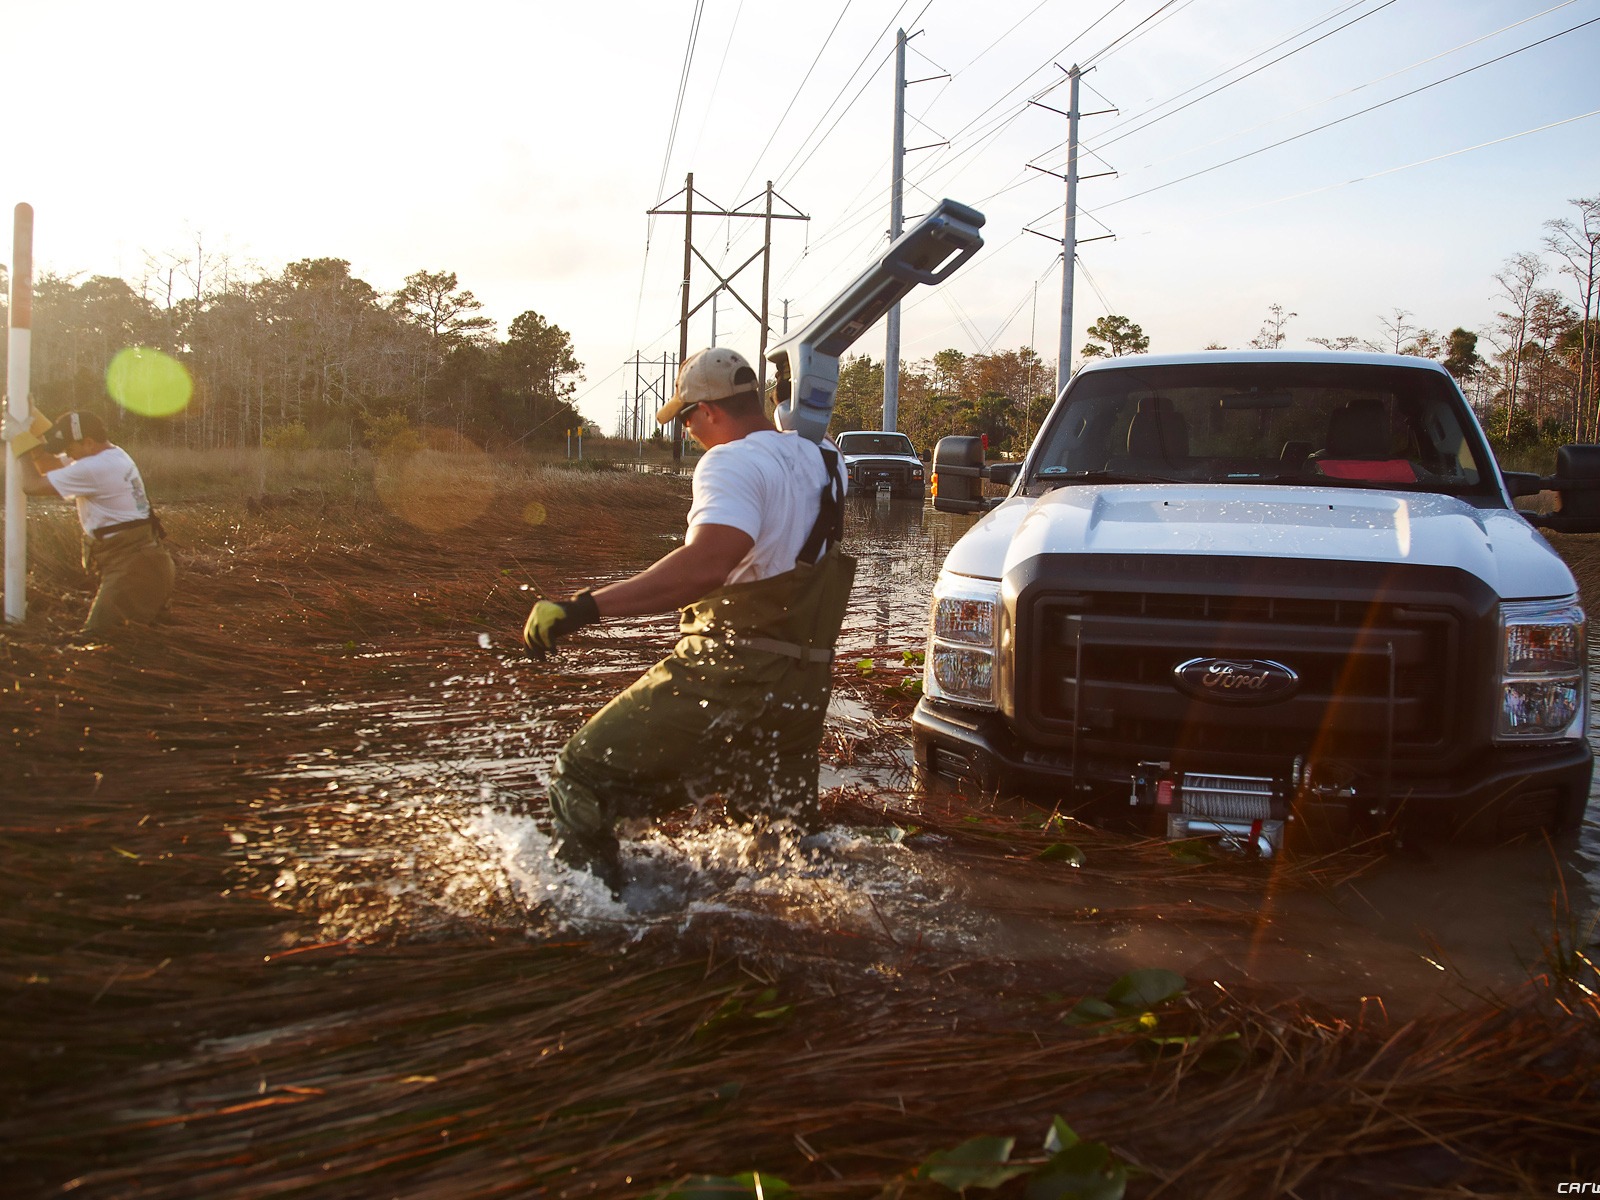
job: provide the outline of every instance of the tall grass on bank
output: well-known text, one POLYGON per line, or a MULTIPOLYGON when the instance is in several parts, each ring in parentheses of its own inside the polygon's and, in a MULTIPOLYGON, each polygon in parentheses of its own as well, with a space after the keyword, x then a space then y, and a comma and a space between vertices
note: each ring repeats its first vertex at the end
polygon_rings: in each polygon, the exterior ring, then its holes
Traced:
MULTIPOLYGON (((393 561, 396 548, 433 543, 447 557, 478 536, 496 539, 518 563, 551 556, 563 566, 597 553, 643 564, 663 551, 662 539, 680 534, 689 496, 688 477, 609 468, 594 461, 547 461, 524 455, 420 450, 406 454, 375 455, 365 451, 184 450, 134 448, 151 500, 162 520, 179 575, 173 614, 206 607, 205 593, 229 580, 272 589, 313 569, 328 579, 359 563, 393 561)), ((23 628, 0 630, 0 637, 57 636, 81 622, 94 583, 81 566, 81 534, 72 504, 34 498, 28 503, 29 620, 23 628)), ((555 586, 561 575, 547 567, 538 572, 540 583, 555 586)))
MULTIPOLYGON (((547 478, 609 477, 626 478, 636 473, 633 462, 596 457, 572 459, 517 453, 489 454, 466 447, 449 450, 426 448, 411 453, 377 454, 364 450, 187 449, 151 446, 130 448, 157 505, 194 502, 223 503, 290 497, 313 497, 331 503, 375 500, 374 480, 403 462, 419 460, 440 476, 455 471, 513 489, 520 483, 547 478)), ((670 465, 670 460, 650 466, 670 465)))
MULTIPOLYGON (((231 835, 292 820, 336 824, 351 796, 310 768, 326 748, 357 737, 414 765, 449 763, 447 706, 433 723, 394 721, 361 701, 485 671, 477 630, 518 628, 528 576, 550 585, 643 562, 683 525, 684 480, 531 469, 506 477, 488 509, 446 536, 427 535, 379 501, 376 467, 368 501, 322 505, 307 497, 249 510, 236 498, 174 502, 169 519, 182 573, 173 623, 155 643, 90 651, 0 633, 0 754, 11 789, 0 815, 0 1191, 7 1195, 186 1200, 192 1196, 639 1197, 693 1172, 770 1171, 812 1198, 949 1198, 917 1165, 979 1134, 1036 1140, 1055 1113, 1139 1172, 1127 1194, 1200 1200, 1543 1195, 1592 1165, 1600 1054, 1599 985, 1579 935, 1563 941, 1543 978, 1507 1000, 1404 1024, 1191 980, 1186 994, 1143 1019, 1083 1026, 1064 1019, 1109 983, 1065 954, 1047 966, 932 953, 913 929, 873 938, 827 925, 757 937, 737 914, 586 941, 540 937, 523 916, 372 938, 328 937, 317 913, 272 894, 279 862, 249 859, 231 835)), ((1208 879, 1214 889, 1248 887, 1249 869, 1225 862, 1180 864, 1165 843, 1123 844, 1057 823, 1018 824, 988 810, 836 793, 829 810, 850 826, 895 823, 969 860, 1022 876, 1062 862, 1067 836, 1087 857, 1062 871, 1208 879)), ((507 726, 526 717, 527 691, 499 682, 480 686, 472 722, 507 726)), ((1314 886, 1361 863, 1327 862, 1300 882, 1314 886)), ((1163 920, 1211 920, 1175 905, 1163 920)), ((70 536, 70 507, 49 515, 70 536)))

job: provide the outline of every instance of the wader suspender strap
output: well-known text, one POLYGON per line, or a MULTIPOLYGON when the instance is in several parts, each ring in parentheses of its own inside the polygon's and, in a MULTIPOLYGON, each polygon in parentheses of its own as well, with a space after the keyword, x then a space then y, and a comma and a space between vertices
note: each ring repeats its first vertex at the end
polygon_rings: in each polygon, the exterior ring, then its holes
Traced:
POLYGON ((818 560, 826 546, 841 541, 843 533, 843 490, 837 475, 838 454, 828 447, 819 447, 829 477, 820 494, 818 516, 796 560, 811 565, 818 560))
MULTIPOLYGON (((838 454, 830 449, 819 446, 828 472, 828 481, 821 490, 818 515, 797 558, 797 562, 813 566, 820 557, 825 546, 839 544, 843 535, 843 490, 837 475, 838 454)), ((834 657, 833 648, 808 646, 770 638, 733 636, 726 638, 728 644, 786 656, 804 663, 830 663, 834 657)))

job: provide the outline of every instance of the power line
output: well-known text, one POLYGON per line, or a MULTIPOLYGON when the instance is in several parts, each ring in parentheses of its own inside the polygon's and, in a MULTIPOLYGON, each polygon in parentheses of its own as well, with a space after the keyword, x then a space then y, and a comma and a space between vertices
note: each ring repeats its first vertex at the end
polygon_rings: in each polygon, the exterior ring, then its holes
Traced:
MULTIPOLYGON (((691 154, 691 160, 696 158, 714 107, 716 98, 725 69, 728 56, 737 29, 744 5, 744 0, 740 0, 733 18, 706 105, 706 111, 691 154)), ((663 183, 658 186, 658 195, 664 183, 664 178, 663 183)))
POLYGON ((1222 219, 1380 178, 1406 170, 1442 161, 1468 153, 1512 141, 1600 115, 1600 108, 1492 139, 1365 175, 1246 205, 1232 209, 1208 213, 1201 220, 1222 219))
POLYGON ((1141 197, 1190 180, 1320 132, 1457 79, 1599 22, 1599 16, 1569 28, 1391 98, 1248 152, 1180 177, 1110 201, 1101 207, 1108 207, 1141 197))
MULTIPOLYGON (((1351 20, 1308 41, 1232 80, 1142 124, 1098 142, 1096 147, 1103 148, 1133 134, 1140 132, 1221 92, 1313 46, 1394 4, 1397 0, 1385 0, 1377 7, 1355 17, 1351 20)), ((1331 18, 1325 18, 1243 61, 1178 94, 1174 100, 1225 75, 1303 35, 1331 18)), ((1357 6, 1353 4, 1333 16, 1337 17, 1357 6)), ((1131 116, 1124 126, 1142 118, 1131 116)), ((1173 101, 1168 99, 1153 107, 1158 108, 1173 101)), ((1107 133, 1113 133, 1123 126, 1114 126, 1107 133)))
POLYGON ((1098 51, 1088 57, 1079 64, 1085 71, 1099 59, 1112 52, 1121 42, 1132 36, 1167 9, 1171 7, 1178 0, 1166 0, 1160 7, 1129 30, 1098 51))
MULTIPOLYGON (((845 206, 845 210, 841 215, 812 246, 813 249, 826 244, 871 214, 873 210, 868 206, 864 206, 859 213, 851 211, 853 201, 845 206)), ((1027 111, 1028 105, 1024 103, 1019 105, 1016 110, 997 121, 992 128, 986 129, 971 146, 965 148, 956 155, 956 160, 964 158, 976 151, 981 150, 986 143, 1001 132, 1018 116, 1027 111)), ((941 162, 941 158, 948 159, 948 155, 936 156, 934 160, 922 174, 916 178, 907 180, 908 186, 918 189, 930 196, 934 194, 931 188, 931 182, 934 177, 946 170, 948 166, 954 166, 954 161, 941 162)), ((1124 5, 1129 0, 1119 0, 1113 6, 1093 22, 1081 33, 1069 41, 1066 46, 1053 57, 1058 57, 1079 40, 1090 32, 1124 5)), ((798 165, 786 166, 783 171, 779 173, 779 178, 788 183, 801 170, 820 147, 820 141, 805 157, 798 165)), ((968 129, 981 120, 984 115, 991 111, 999 104, 1004 102, 1005 95, 1001 99, 990 105, 955 133, 951 135, 949 140, 952 144, 968 129)), ((1046 94, 1056 86, 1056 81, 1037 91, 1036 95, 1041 96, 1046 94)), ((865 84, 862 89, 858 90, 857 95, 851 101, 844 111, 848 112, 860 97, 861 92, 865 90, 865 84)), ((827 118, 827 114, 838 101, 837 95, 834 100, 824 112, 823 118, 819 119, 818 126, 827 118)), ((816 126, 802 142, 802 147, 811 140, 816 131, 816 126)), ((843 117, 843 111, 829 128, 829 134, 843 117)), ((930 0, 918 14, 918 21, 931 4, 930 0)), ((846 89, 860 69, 859 65, 845 85, 846 89)), ((1011 89, 1005 96, 1008 96, 1018 88, 1026 85, 1026 77, 1024 82, 1011 89)), ((1034 70, 1030 75, 1037 74, 1039 70, 1050 65, 1048 61, 1042 66, 1034 70)), ((789 275, 798 267, 798 262, 795 267, 791 267, 789 275)), ((1032 12, 1038 12, 1037 6, 1032 12)), ((1168 0, 1168 6, 1173 1, 1168 0)), ((841 89, 841 96, 845 89, 841 89)), ((902 2, 901 9, 905 6, 902 2)), ((973 58, 972 62, 978 61, 973 58)), ((895 15, 898 16, 899 9, 895 15)), ((1024 21, 1028 18, 1024 17, 1024 21)))
POLYGON ((1569 6, 1578 0, 1562 0, 1558 4, 1512 23, 1470 39, 1453 47, 1377 77, 1372 78, 1313 103, 1214 139, 1206 143, 1187 147, 1181 153, 1156 160, 1146 166, 1155 166, 1222 143, 1324 106, 1337 100, 1440 60, 1569 6))
POLYGON ((851 6, 852 0, 847 0, 787 105, 764 145, 752 161, 752 167, 736 190, 736 194, 742 194, 750 181, 755 175, 761 161, 771 146, 813 73, 851 6))
MULTIPOLYGON (((902 0, 881 32, 869 46, 867 51, 840 89, 811 130, 799 143, 799 147, 789 161, 774 177, 783 185, 787 185, 821 145, 821 140, 796 167, 795 160, 814 136, 829 114, 869 60, 874 49, 886 34, 905 7, 908 0, 902 0)), ((855 104, 871 79, 870 73, 868 78, 829 128, 829 133, 855 104)), ((893 50, 892 46, 874 68, 874 72, 882 64, 893 50)))
MULTIPOLYGON (((879 34, 869 45, 861 60, 834 97, 822 110, 822 115, 811 129, 800 142, 797 149, 791 156, 787 164, 777 172, 773 173, 772 178, 778 180, 782 186, 787 186, 788 184, 814 153, 816 148, 820 148, 820 142, 798 167, 794 165, 796 159, 835 106, 869 59, 873 50, 894 22, 909 1, 910 0, 901 0, 901 3, 884 28, 879 34)), ((798 99, 799 88, 789 104, 762 150, 756 157, 754 166, 746 177, 746 181, 739 189, 741 193, 751 177, 753 177, 755 170, 771 145, 783 123, 787 119, 790 110, 798 99)), ((812 67, 808 69, 806 78, 808 79, 820 60, 823 51, 832 40, 833 34, 831 30, 829 35, 813 62, 812 67)), ((859 99, 860 91, 840 115, 840 119, 855 104, 855 99, 859 99)), ((836 30, 844 15, 844 11, 841 11, 840 16, 835 23, 834 29, 836 30)), ((851 0, 847 0, 846 7, 847 11, 851 0)), ((802 80, 802 89, 806 80, 802 80)), ((925 5, 923 10, 925 13, 927 5, 925 5)), ((865 83, 861 90, 865 90, 865 83)), ((838 119, 833 123, 837 125, 838 119)), ((828 130, 831 134, 832 127, 828 130)), ((870 74, 867 81, 870 82, 870 74)))
MULTIPOLYGON (((1129 36, 1116 47, 1108 47, 1102 52, 1096 55, 1091 61, 1095 61, 1127 49, 1188 7, 1195 0, 1184 0, 1177 6, 1163 16, 1159 12, 1148 18, 1132 31, 1129 36), (1160 20, 1154 19, 1160 15, 1160 20)), ((1165 11, 1171 5, 1165 5, 1161 11, 1165 11)))
POLYGON ((662 196, 678 129, 702 17, 705 0, 696 0, 695 8, 691 18, 690 30, 682 64, 679 83, 657 190, 657 197, 662 196))
MULTIPOLYGON (((690 29, 680 73, 680 78, 657 190, 657 197, 662 196, 674 147, 702 16, 705 0, 698 0, 691 18, 690 29)), ((633 330, 636 335, 646 284, 650 248, 654 225, 654 217, 647 221, 645 248, 641 269, 640 287, 634 320, 633 330)))

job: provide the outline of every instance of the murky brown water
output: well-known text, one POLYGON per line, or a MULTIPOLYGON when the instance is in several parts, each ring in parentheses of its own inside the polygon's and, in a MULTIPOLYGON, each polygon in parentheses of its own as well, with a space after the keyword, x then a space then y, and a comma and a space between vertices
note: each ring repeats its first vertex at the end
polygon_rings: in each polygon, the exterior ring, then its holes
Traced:
MULTIPOLYGON (((632 831, 626 839, 633 879, 620 904, 550 861, 548 839, 532 816, 554 751, 578 724, 671 643, 670 619, 607 624, 544 670, 525 661, 511 635, 480 638, 481 667, 441 679, 372 647, 359 702, 320 705, 327 746, 266 780, 255 813, 234 835, 246 857, 275 880, 277 894, 320 918, 329 936, 371 936, 432 923, 522 923, 534 937, 712 922, 759 939, 768 953, 788 938, 811 954, 823 935, 947 956, 1022 964, 1054 977, 1166 965, 1197 981, 1251 982, 1340 1004, 1373 1003, 1404 1012, 1512 989, 1534 972, 1553 926, 1550 904, 1564 886, 1581 944, 1594 937, 1593 917, 1600 895, 1600 807, 1592 803, 1580 839, 1553 849, 1539 841, 1493 848, 1442 848, 1385 858, 1356 882, 1327 891, 1282 888, 1268 866, 1255 889, 1210 889, 1203 882, 1093 879, 1051 863, 983 863, 892 827, 831 830, 799 845, 757 846, 737 831, 711 821, 632 831)), ((929 593, 945 552, 972 521, 905 502, 860 498, 851 501, 848 538, 860 564, 840 653, 889 663, 921 647, 929 593)), ((884 725, 859 693, 841 687, 829 719, 853 750, 825 768, 824 785, 903 791, 909 782, 909 727, 884 725)), ((284 712, 308 712, 290 695, 274 702, 284 712)))

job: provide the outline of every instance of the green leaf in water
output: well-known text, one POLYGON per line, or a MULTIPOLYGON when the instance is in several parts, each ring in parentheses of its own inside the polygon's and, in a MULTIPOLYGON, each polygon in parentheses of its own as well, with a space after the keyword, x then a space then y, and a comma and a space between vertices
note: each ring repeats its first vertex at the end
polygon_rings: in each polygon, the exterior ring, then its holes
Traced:
POLYGON ((1172 971, 1159 968, 1146 968, 1132 971, 1118 979, 1107 991, 1106 998, 1110 1003, 1125 1011, 1141 1011, 1156 1007, 1183 994, 1187 986, 1184 977, 1172 971))
POLYGON ((1078 1136, 1060 1115, 1055 1115, 1044 1140, 1044 1148, 1047 1154, 1053 1156, 1078 1143, 1078 1136))
POLYGON ((1090 997, 1082 1000, 1062 1018, 1066 1023, 1076 1026, 1096 1025, 1119 1018, 1124 1014, 1101 998, 1090 997))
POLYGON ((1025 1193, 1026 1200, 1121 1200, 1125 1193, 1127 1178, 1126 1168, 1115 1160, 1105 1143, 1079 1140, 1052 1155, 1048 1163, 1037 1171, 1029 1181, 1025 1193))
POLYGON ((1009 1161, 1015 1138, 980 1135, 950 1150, 933 1152, 918 1168, 916 1177, 938 1183, 952 1191, 962 1194, 968 1187, 995 1188, 1009 1180, 1028 1173, 1032 1168, 1026 1164, 1013 1164, 1009 1161))
POLYGON ((1078 847, 1068 843, 1053 843, 1042 850, 1037 857, 1040 861, 1062 861, 1073 867, 1083 867, 1085 859, 1083 853, 1078 847))

